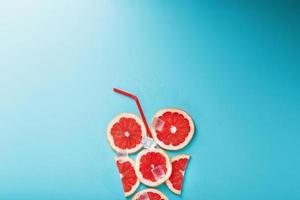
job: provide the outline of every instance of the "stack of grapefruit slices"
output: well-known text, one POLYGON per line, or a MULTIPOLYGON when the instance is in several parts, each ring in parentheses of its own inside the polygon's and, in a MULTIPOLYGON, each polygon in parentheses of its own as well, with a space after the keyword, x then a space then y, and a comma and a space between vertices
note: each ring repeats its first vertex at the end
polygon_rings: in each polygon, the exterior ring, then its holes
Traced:
POLYGON ((136 191, 141 183, 152 188, 145 189, 135 194, 132 199, 135 200, 168 200, 167 196, 158 190, 154 188, 164 183, 175 194, 180 195, 182 190, 184 177, 187 165, 190 159, 190 155, 184 154, 180 154, 172 158, 170 158, 165 150, 173 151, 181 149, 188 145, 192 138, 194 133, 194 124, 190 116, 183 110, 171 108, 173 109, 162 109, 154 115, 151 130, 149 128, 142 113, 142 119, 135 115, 130 113, 123 113, 118 115, 112 119, 107 128, 107 137, 110 145, 117 154, 115 162, 120 175, 125 197, 133 195, 136 191), (135 157, 135 162, 132 158, 136 152, 137 154, 135 157))

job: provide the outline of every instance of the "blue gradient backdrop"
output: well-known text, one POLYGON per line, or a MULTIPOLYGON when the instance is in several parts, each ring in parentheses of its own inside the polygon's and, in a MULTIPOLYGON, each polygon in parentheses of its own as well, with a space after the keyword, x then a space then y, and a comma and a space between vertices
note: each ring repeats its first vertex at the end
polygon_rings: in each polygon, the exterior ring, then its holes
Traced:
POLYGON ((149 121, 155 112, 164 107, 179 107, 188 111, 194 119, 197 129, 194 139, 188 147, 178 153, 189 153, 193 156, 187 172, 182 197, 175 197, 164 185, 159 188, 172 199, 233 200, 300 199, 300 120, 300 5, 299 1, 136 1, 62 0, 58 1, 44 0, 2 0, 0 4, 0 200, 70 200, 123 199, 122 189, 113 159, 114 154, 106 140, 105 131, 107 123, 117 114, 123 112, 138 112, 133 102, 112 92, 112 87, 119 87, 135 93, 139 96, 149 121))

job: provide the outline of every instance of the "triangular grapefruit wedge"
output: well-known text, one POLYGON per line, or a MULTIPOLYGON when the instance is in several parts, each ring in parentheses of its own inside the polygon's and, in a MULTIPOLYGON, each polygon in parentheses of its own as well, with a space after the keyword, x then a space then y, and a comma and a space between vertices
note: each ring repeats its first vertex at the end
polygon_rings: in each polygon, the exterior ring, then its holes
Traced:
POLYGON ((170 177, 172 170, 172 166, 169 158, 165 151, 161 149, 155 149, 151 150, 147 149, 143 149, 145 150, 140 151, 137 156, 136 159, 136 173, 138 177, 141 182, 148 186, 153 187, 157 186, 163 183, 170 177))
POLYGON ((110 144, 113 150, 117 152, 126 152, 129 154, 134 153, 141 149, 142 147, 142 138, 146 136, 146 130, 143 124, 142 120, 135 115, 130 113, 122 113, 114 118, 109 124, 107 128, 107 137, 110 144))
POLYGON ((134 193, 138 187, 140 183, 140 182, 136 175, 135 170, 135 162, 131 159, 127 157, 121 157, 116 159, 116 163, 121 179, 123 187, 123 189, 125 197, 127 197, 134 193))
POLYGON ((137 193, 133 196, 132 200, 168 200, 168 199, 163 193, 156 189, 150 188, 146 189, 145 189, 137 193))
POLYGON ((168 109, 163 109, 159 111, 154 115, 154 119, 158 119, 162 121, 163 125, 160 130, 152 126, 152 132, 153 138, 158 145, 163 148, 169 150, 178 150, 184 148, 191 140, 194 134, 194 124, 192 118, 184 111, 179 109, 171 108, 166 108, 168 109))
POLYGON ((180 195, 181 194, 184 178, 185 173, 187 165, 190 159, 190 155, 185 154, 181 154, 176 156, 171 159, 172 167, 172 171, 171 175, 167 181, 166 182, 167 187, 173 192, 178 195, 180 195))

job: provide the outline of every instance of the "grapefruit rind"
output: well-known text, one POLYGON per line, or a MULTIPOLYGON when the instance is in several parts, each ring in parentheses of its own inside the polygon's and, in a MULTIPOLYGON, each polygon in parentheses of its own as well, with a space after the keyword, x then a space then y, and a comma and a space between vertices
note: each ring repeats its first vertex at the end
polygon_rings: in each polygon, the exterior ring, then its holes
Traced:
POLYGON ((111 130, 114 124, 119 122, 119 121, 122 117, 129 118, 133 118, 141 127, 141 136, 142 138, 146 136, 146 130, 143 123, 141 119, 135 115, 131 113, 123 113, 114 117, 110 122, 107 128, 107 137, 110 145, 114 151, 118 152, 122 152, 126 151, 129 155, 138 151, 142 148, 142 143, 141 143, 137 145, 133 148, 129 149, 122 149, 115 145, 114 142, 113 136, 111 134, 111 130))
POLYGON ((152 127, 152 135, 155 142, 162 148, 168 150, 178 150, 182 149, 189 144, 194 134, 195 128, 194 123, 191 117, 184 111, 180 109, 174 108, 167 108, 159 110, 154 116, 153 119, 157 119, 158 118, 166 112, 172 112, 172 113, 176 112, 183 115, 189 122, 190 127, 190 131, 188 135, 185 139, 185 141, 180 144, 176 146, 172 145, 173 144, 168 145, 158 139, 155 127, 152 127))
MULTIPOLYGON (((132 158, 126 157, 120 157, 115 159, 116 165, 119 160, 121 163, 129 161, 131 165, 132 165, 134 170, 135 170, 135 164, 134 160, 130 159, 132 158)), ((140 181, 137 177, 137 181, 135 185, 132 185, 132 189, 128 192, 125 192, 124 189, 125 188, 123 188, 124 196, 127 197, 133 194, 137 189, 140 183, 140 181)), ((120 174, 121 182, 122 180, 122 175, 119 170, 119 167, 118 170, 120 174)), ((136 176, 136 171, 135 174, 136 176)), ((123 186, 123 184, 121 185, 123 186)))
MULTIPOLYGON (((158 190, 153 188, 147 188, 149 189, 145 189, 137 193, 133 196, 132 200, 140 200, 140 196, 141 196, 145 193, 154 193, 160 195, 161 199, 160 197, 160 200, 169 200, 168 197, 158 190)), ((149 200, 152 200, 150 197, 149 200)))
MULTIPOLYGON (((184 181, 185 174, 187 167, 189 161, 191 156, 187 154, 180 154, 176 156, 171 159, 171 164, 174 161, 182 159, 186 159, 184 158, 188 159, 188 161, 184 170, 183 175, 183 181, 184 181)), ((181 191, 183 190, 178 190, 173 187, 173 185, 169 179, 165 182, 165 183, 170 190, 174 193, 178 195, 181 195, 181 191)), ((182 181, 182 186, 183 184, 183 183, 182 181)))
POLYGON ((169 157, 165 152, 164 150, 160 149, 155 149, 151 150, 147 149, 143 149, 145 150, 140 151, 137 156, 136 159, 136 172, 137 176, 142 183, 146 185, 151 187, 155 187, 164 183, 170 176, 172 171, 172 167, 171 162, 169 157), (140 166, 141 162, 140 161, 142 157, 143 156, 151 152, 156 152, 161 154, 166 160, 166 165, 167 171, 163 177, 159 179, 154 182, 150 180, 145 179, 140 171, 140 166))

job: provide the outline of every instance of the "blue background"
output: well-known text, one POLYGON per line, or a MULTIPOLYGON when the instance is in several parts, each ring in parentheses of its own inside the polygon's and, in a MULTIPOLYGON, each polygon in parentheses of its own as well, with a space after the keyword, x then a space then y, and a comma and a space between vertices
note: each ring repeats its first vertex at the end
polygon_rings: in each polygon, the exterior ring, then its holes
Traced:
POLYGON ((66 200, 123 199, 122 188, 113 158, 114 154, 106 140, 106 126, 113 116, 122 112, 138 113, 135 104, 130 100, 112 92, 112 87, 119 87, 138 94, 149 122, 156 111, 165 107, 178 107, 187 110, 194 119, 197 129, 194 139, 188 147, 177 153, 190 153, 192 157, 186 176, 182 197, 175 197, 164 185, 159 188, 172 199, 233 200, 300 199, 300 149, 300 78, 300 1, 157 1, 130 1, 66 0, 54 1, 48 0, 6 1, 0 2, 0 200, 66 200))

